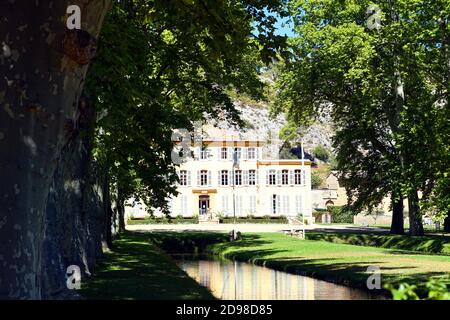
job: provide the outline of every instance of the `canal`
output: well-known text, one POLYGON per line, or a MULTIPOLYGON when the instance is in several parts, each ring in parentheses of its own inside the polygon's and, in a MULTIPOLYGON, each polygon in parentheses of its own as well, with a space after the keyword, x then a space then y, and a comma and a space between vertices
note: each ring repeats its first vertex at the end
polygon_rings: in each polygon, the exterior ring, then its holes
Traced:
POLYGON ((291 274, 247 263, 227 260, 220 260, 205 256, 197 257, 190 255, 173 255, 175 262, 192 278, 202 285, 208 288, 216 298, 224 300, 374 300, 385 299, 384 296, 366 291, 332 283, 304 276, 291 274))

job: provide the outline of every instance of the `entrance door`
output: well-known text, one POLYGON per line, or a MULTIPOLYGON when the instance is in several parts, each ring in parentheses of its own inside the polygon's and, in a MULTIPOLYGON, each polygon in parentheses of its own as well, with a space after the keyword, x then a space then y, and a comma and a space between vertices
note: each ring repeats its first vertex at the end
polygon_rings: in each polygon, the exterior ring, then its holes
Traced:
POLYGON ((205 215, 208 213, 210 205, 210 201, 209 196, 200 196, 199 199, 199 211, 200 215, 205 215))

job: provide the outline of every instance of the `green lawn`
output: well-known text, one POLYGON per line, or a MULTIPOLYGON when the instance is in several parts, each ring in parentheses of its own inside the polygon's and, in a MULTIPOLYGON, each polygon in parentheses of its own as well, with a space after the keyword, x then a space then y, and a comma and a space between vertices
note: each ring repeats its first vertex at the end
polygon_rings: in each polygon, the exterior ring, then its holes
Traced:
POLYGON ((404 282, 421 286, 432 277, 441 278, 450 273, 450 256, 440 255, 431 255, 403 250, 381 248, 373 246, 363 246, 333 243, 326 241, 301 240, 279 233, 245 233, 242 240, 232 243, 226 242, 226 236, 219 233, 155 233, 150 237, 161 247, 166 251, 203 252, 208 252, 241 261, 249 262, 283 271, 303 274, 330 281, 346 284, 351 286, 365 288, 368 275, 367 266, 379 266, 381 270, 383 285, 390 284, 397 285, 404 282))
POLYGON ((410 284, 422 285, 431 277, 443 277, 450 274, 450 256, 430 255, 415 253, 401 250, 387 249, 374 247, 332 243, 323 241, 301 240, 282 234, 270 233, 252 234, 244 234, 243 240, 233 243, 216 243, 207 248, 212 252, 225 257, 232 258, 242 261, 246 261, 284 271, 304 273, 322 279, 331 280, 357 287, 365 287, 368 275, 366 271, 368 266, 380 266, 382 275, 383 284, 392 284, 397 285, 402 282, 406 282, 410 284))
POLYGON ((100 266, 95 270, 92 278, 88 281, 82 283, 81 295, 88 299, 208 299, 214 299, 207 289, 199 285, 179 268, 174 263, 167 255, 149 241, 148 235, 136 233, 126 233, 121 239, 114 242, 114 250, 106 255, 100 266))
POLYGON ((307 239, 311 240, 326 241, 335 243, 359 245, 362 246, 372 246, 391 249, 397 249, 431 254, 450 255, 450 237, 437 235, 420 237, 405 236, 385 234, 366 232, 368 233, 336 232, 313 232, 306 232, 307 239))
POLYGON ((161 249, 167 252, 208 252, 225 257, 257 264, 283 271, 303 274, 364 289, 368 275, 366 271, 368 266, 377 266, 381 268, 383 285, 390 284, 397 285, 404 282, 421 286, 432 277, 441 278, 450 273, 450 256, 442 255, 432 255, 402 250, 334 243, 327 241, 302 240, 279 233, 245 233, 242 240, 231 243, 227 241, 227 234, 223 233, 186 232, 182 233, 166 232, 141 234, 128 232, 119 240, 115 241, 115 249, 106 256, 102 264, 95 272, 91 280, 83 284, 81 294, 88 299, 213 299, 209 291, 187 276, 161 249))

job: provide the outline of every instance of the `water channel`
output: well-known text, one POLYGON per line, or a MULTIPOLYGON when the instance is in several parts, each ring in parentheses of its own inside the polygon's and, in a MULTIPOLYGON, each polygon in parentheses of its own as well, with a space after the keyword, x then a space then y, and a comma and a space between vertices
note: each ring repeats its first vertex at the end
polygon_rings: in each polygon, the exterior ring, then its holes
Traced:
POLYGON ((247 263, 227 260, 220 260, 209 257, 201 257, 189 255, 172 255, 176 262, 189 276, 210 290, 215 297, 224 300, 372 300, 385 299, 384 296, 366 291, 332 283, 304 276, 291 274, 247 263))

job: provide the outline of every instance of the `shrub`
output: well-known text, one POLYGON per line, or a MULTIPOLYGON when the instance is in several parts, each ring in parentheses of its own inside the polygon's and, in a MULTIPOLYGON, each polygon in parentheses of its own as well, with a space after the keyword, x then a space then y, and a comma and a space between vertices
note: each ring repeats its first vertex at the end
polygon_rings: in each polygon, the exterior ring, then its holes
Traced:
POLYGON ((315 157, 322 161, 326 162, 328 161, 330 157, 330 153, 326 148, 321 145, 317 145, 319 146, 316 146, 313 152, 315 157))
POLYGON ((328 210, 330 213, 332 217, 332 221, 335 223, 353 223, 353 218, 356 213, 355 213, 347 208, 347 206, 328 206, 328 210))
POLYGON ((311 176, 311 185, 312 189, 318 189, 320 185, 321 185, 323 180, 322 179, 318 173, 314 172, 311 176))
POLYGON ((404 283, 400 284, 398 288, 391 285, 387 285, 386 289, 390 290, 394 300, 416 300, 420 299, 418 295, 425 295, 425 300, 450 300, 450 294, 448 286, 449 279, 448 275, 446 278, 440 279, 431 279, 426 283, 425 288, 418 288, 417 286, 404 283))

